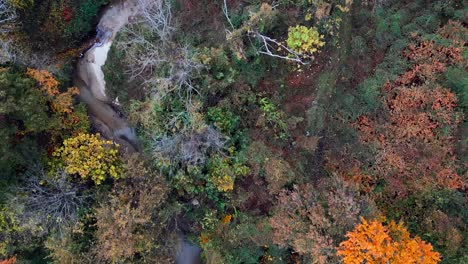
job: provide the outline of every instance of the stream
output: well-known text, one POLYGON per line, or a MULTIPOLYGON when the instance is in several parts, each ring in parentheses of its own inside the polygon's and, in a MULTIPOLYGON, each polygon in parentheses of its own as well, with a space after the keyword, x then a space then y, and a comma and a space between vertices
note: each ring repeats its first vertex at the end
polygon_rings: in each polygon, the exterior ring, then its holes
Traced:
MULTIPOLYGON (((112 3, 105 9, 96 29, 96 41, 91 48, 87 50, 77 62, 74 83, 80 90, 80 100, 87 105, 89 117, 93 125, 101 134, 104 137, 112 140, 120 145, 124 152, 129 153, 139 151, 138 142, 135 131, 129 124, 112 106, 112 102, 106 93, 106 85, 102 66, 106 63, 108 52, 117 33, 120 29, 128 23, 134 16, 138 15, 139 9, 138 0, 120 0, 112 3)), ((175 255, 175 260, 176 264, 195 264, 200 262, 200 257, 201 249, 187 241, 184 235, 180 235, 177 251, 175 255)))

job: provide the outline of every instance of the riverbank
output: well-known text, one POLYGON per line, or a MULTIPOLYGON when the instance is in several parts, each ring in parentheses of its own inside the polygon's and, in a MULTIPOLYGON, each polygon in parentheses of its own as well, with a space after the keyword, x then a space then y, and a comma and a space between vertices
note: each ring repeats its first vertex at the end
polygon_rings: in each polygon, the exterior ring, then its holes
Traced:
MULTIPOLYGON (((78 61, 74 80, 75 86, 80 89, 80 100, 88 106, 88 113, 93 126, 105 137, 111 139, 120 145, 125 153, 139 152, 138 141, 135 131, 130 125, 112 106, 112 102, 108 97, 106 93, 106 84, 102 68, 106 62, 108 53, 115 37, 118 31, 128 23, 139 11, 138 0, 126 0, 112 4, 105 10, 96 30, 97 32, 96 43, 84 53, 82 58, 78 61)), ((195 264, 200 262, 200 248, 186 241, 184 236, 181 236, 178 248, 175 254, 175 262, 179 264, 195 264)))

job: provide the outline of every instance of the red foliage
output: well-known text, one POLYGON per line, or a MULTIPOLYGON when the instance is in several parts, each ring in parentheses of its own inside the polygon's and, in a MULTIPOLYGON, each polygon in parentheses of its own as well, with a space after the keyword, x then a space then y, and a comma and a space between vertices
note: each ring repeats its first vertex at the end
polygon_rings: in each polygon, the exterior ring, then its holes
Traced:
POLYGON ((69 22, 73 18, 73 14, 71 9, 69 7, 65 7, 62 13, 62 19, 63 17, 64 21, 69 22))
POLYGON ((457 47, 452 47, 436 46, 432 41, 424 41, 417 46, 415 45, 410 45, 404 53, 404 56, 416 64, 413 67, 397 79, 395 83, 397 86, 402 85, 406 86, 422 84, 425 80, 435 80, 436 74, 445 71, 446 66, 452 64, 461 62, 463 60, 461 48, 457 47))
POLYGON ((360 137, 363 143, 372 144, 377 147, 375 170, 379 177, 383 178, 387 184, 387 189, 397 196, 405 196, 408 192, 435 184, 450 188, 463 188, 467 185, 460 176, 455 172, 457 167, 454 151, 454 135, 463 115, 455 109, 457 99, 455 95, 447 89, 435 84, 438 74, 443 72, 450 65, 462 62, 461 49, 457 47, 449 47, 437 46, 432 42, 426 41, 417 46, 411 45, 403 54, 414 63, 414 66, 392 83, 388 82, 383 87, 385 120, 375 120, 366 116, 360 116, 354 125, 360 133, 360 137))

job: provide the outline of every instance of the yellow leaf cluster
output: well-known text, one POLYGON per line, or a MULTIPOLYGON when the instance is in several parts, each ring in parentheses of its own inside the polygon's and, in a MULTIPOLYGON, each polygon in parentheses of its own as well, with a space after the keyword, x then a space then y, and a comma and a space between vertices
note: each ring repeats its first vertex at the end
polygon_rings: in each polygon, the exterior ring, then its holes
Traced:
POLYGON ((295 51, 299 53, 306 54, 310 55, 316 52, 326 44, 323 40, 324 36, 319 34, 316 28, 312 27, 313 28, 308 28, 304 26, 297 25, 297 26, 288 28, 288 36, 287 43, 288 47, 295 51))
POLYGON ((8 3, 14 7, 18 9, 26 9, 32 7, 34 4, 34 0, 8 0, 8 3))
POLYGON ((69 174, 78 174, 81 178, 86 179, 90 178, 97 185, 101 184, 108 176, 117 179, 122 172, 122 169, 118 157, 118 145, 113 143, 112 141, 101 139, 100 134, 91 134, 81 133, 76 136, 68 139, 63 142, 63 146, 56 150, 53 154, 53 156, 59 159, 60 166, 64 168, 65 172, 69 174))
POLYGON ((440 253, 433 251, 432 245, 420 239, 419 237, 411 238, 410 234, 402 224, 396 224, 393 220, 388 226, 384 226, 380 221, 373 221, 369 222, 362 218, 362 223, 356 226, 354 230, 346 235, 348 239, 340 244, 337 254, 343 257, 343 263, 348 264, 374 263, 377 264, 384 263, 401 264, 434 264, 440 262, 440 253))
POLYGON ((230 158, 221 157, 219 154, 213 157, 212 163, 210 167, 210 180, 215 186, 219 191, 227 192, 232 191, 234 187, 234 183, 236 176, 244 176, 248 174, 249 170, 246 166, 239 163, 233 163, 230 158))
POLYGON ((214 184, 215 184, 219 191, 221 191, 225 192, 233 190, 234 186, 234 179, 230 176, 226 174, 227 175, 225 175, 218 177, 217 177, 212 180, 214 184))

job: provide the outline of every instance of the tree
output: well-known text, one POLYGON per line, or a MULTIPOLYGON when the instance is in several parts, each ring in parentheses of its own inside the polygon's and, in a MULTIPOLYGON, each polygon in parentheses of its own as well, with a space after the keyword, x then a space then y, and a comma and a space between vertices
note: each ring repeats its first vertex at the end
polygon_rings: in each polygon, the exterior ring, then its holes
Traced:
POLYGON ((10 0, 6 1, 8 2, 13 6, 18 9, 27 9, 33 6, 34 4, 34 0, 10 0))
POLYGON ((85 36, 93 31, 94 26, 97 22, 97 15, 101 7, 109 1, 105 0, 64 0, 60 1, 46 0, 42 1, 26 0, 10 0, 15 3, 13 5, 21 9, 19 13, 19 22, 21 22, 22 31, 29 37, 28 46, 45 53, 51 53, 63 51, 68 48, 72 49, 78 46, 85 36))
POLYGON ((58 167, 63 168, 66 173, 71 175, 75 174, 79 175, 82 179, 91 179, 95 184, 99 185, 109 176, 115 179, 120 178, 121 167, 118 155, 117 157, 119 144, 115 144, 111 141, 102 139, 99 134, 89 134, 81 133, 76 136, 65 140, 62 147, 58 148, 52 155, 58 159, 58 167))
POLYGON ((274 243, 283 248, 290 248, 299 254, 304 258, 306 263, 337 263, 338 259, 335 253, 335 249, 337 242, 342 240, 346 232, 352 230, 354 224, 358 222, 358 217, 365 211, 373 212, 367 203, 366 197, 359 197, 352 185, 348 184, 337 177, 322 181, 316 189, 312 186, 308 184, 302 185, 295 185, 292 191, 283 190, 278 196, 277 203, 273 210, 273 215, 269 220, 272 230, 272 238, 274 243))
POLYGON ((84 132, 88 130, 89 124, 85 108, 82 104, 76 106, 72 103, 77 92, 77 88, 70 88, 63 92, 59 83, 49 72, 32 69, 26 69, 15 66, 0 69, 0 136, 3 143, 0 147, 0 159, 1 167, 0 174, 13 175, 12 170, 19 170, 38 156, 32 153, 40 154, 40 150, 48 149, 50 155, 53 150, 53 145, 64 137, 79 131, 84 132))
POLYGON ((425 264, 438 263, 440 260, 440 254, 432 249, 431 245, 423 241, 418 237, 411 238, 409 233, 402 224, 396 224, 393 220, 388 226, 384 226, 380 221, 374 220, 369 222, 361 217, 361 223, 356 226, 354 230, 346 235, 348 239, 340 244, 337 254, 342 256, 344 264, 372 263, 379 264, 389 263, 396 264, 425 264))
POLYGON ((82 186, 72 183, 68 175, 63 171, 58 171, 48 174, 42 167, 38 166, 29 170, 26 174, 26 181, 24 185, 17 188, 17 195, 9 202, 17 208, 21 208, 21 212, 17 212, 22 222, 27 224, 32 223, 36 225, 45 232, 53 231, 57 231, 61 234, 68 227, 76 222, 78 209, 84 205, 85 197, 82 186))
MULTIPOLYGON (((107 261, 114 262, 133 259, 134 255, 137 253, 145 257, 158 254, 163 255, 173 249, 169 245, 177 239, 175 238, 168 238, 169 234, 165 226, 169 219, 162 217, 163 213, 170 214, 171 210, 165 207, 166 212, 158 211, 165 201, 168 192, 168 188, 164 178, 158 173, 148 168, 141 156, 135 155, 127 159, 126 169, 123 179, 117 182, 107 201, 103 201, 100 207, 96 209, 97 229, 97 237, 99 245, 96 249, 100 258, 107 261), (167 245, 160 245, 157 243, 162 243, 167 245)), ((165 263, 167 260, 158 259, 161 263, 165 263)), ((148 262, 155 263, 153 260, 148 262)))
POLYGON ((13 244, 14 239, 15 235, 20 229, 18 222, 13 212, 10 208, 0 205, 0 256, 5 257, 9 253, 11 244, 13 244))

